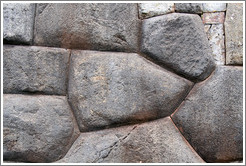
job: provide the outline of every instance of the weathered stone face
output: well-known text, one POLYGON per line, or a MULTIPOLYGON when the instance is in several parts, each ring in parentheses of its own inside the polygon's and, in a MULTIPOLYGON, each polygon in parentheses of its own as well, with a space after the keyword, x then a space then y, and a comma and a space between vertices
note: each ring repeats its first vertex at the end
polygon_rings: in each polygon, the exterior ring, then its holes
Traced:
POLYGON ((241 3, 228 3, 226 17, 225 23, 226 49, 226 64, 233 65, 243 65, 243 4, 241 3))
POLYGON ((192 80, 203 80, 208 77, 213 70, 215 66, 213 60, 211 56, 211 50, 209 46, 208 40, 204 31, 204 26, 199 16, 192 14, 184 14, 174 13, 144 20, 142 30, 142 45, 141 50, 150 57, 164 66, 185 77, 192 80))
POLYGON ((139 5, 138 3, 139 12, 139 16, 141 19, 148 18, 155 16, 161 15, 169 13, 174 12, 174 3, 140 3, 139 5))
POLYGON ((227 162, 235 160, 241 160, 243 157, 243 67, 221 67, 223 66, 217 68, 213 75, 207 80, 198 84, 193 88, 188 97, 181 105, 177 112, 172 115, 174 122, 188 141, 206 162, 227 162))
POLYGON ((225 12, 217 12, 215 13, 203 13, 202 18, 204 24, 223 24, 225 19, 225 12))
POLYGON ((58 160, 64 156, 78 135, 78 127, 76 127, 72 112, 70 109, 65 97, 59 96, 36 96, 3 94, 3 159, 7 160, 29 162, 52 162, 58 160))
POLYGON ((128 126, 104 130, 94 132, 82 133, 81 134, 64 158, 57 162, 64 163, 133 163, 153 163, 157 162, 162 163, 202 163, 204 162, 189 145, 175 127, 171 121, 169 117, 166 118, 138 125, 128 126))
POLYGON ((169 72, 133 53, 117 53, 107 52, 85 51, 72 51, 70 69, 68 93, 70 103, 75 112, 76 117, 81 131, 86 131, 121 123, 132 123, 154 119, 170 115, 180 103, 186 95, 193 83, 169 72))
POLYGON ((64 49, 43 47, 39 47, 33 46, 29 47, 5 45, 3 51, 3 93, 25 93, 29 92, 34 93, 39 93, 61 95, 66 95, 67 75, 68 69, 69 55, 69 51, 64 49))
POLYGON ((27 44, 31 44, 33 39, 33 26, 34 22, 35 4, 27 3, 3 3, 3 35, 4 43, 8 43, 27 44))
POLYGON ((225 11, 226 9, 226 3, 204 3, 203 2, 202 7, 203 12, 212 12, 225 11))
POLYGON ((187 13, 202 13, 202 4, 200 3, 175 3, 175 10, 176 12, 187 13))
POLYGON ((35 33, 35 45, 50 46, 69 48, 74 48, 96 50, 120 51, 127 52, 137 52, 138 48, 138 40, 140 21, 138 18, 138 13, 137 4, 120 4, 106 3, 102 4, 90 3, 82 3, 78 4, 38 4, 37 7, 35 33))

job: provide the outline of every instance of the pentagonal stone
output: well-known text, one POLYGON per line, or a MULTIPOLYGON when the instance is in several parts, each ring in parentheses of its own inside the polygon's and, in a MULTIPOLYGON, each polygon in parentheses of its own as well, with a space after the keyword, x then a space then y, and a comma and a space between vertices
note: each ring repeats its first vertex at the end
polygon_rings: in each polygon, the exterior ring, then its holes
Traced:
POLYGON ((142 44, 141 51, 165 67, 167 67, 175 72, 192 80, 203 80, 208 77, 213 70, 215 66, 213 60, 211 56, 211 50, 209 45, 208 40, 204 31, 204 26, 199 16, 194 14, 187 14, 174 13, 170 14, 147 19, 143 21, 142 38, 142 44))
POLYGON ((69 101, 75 113, 81 131, 85 131, 92 130, 121 123, 135 123, 139 121, 143 121, 167 116, 171 114, 184 98, 193 84, 187 80, 173 74, 148 61, 136 54, 132 53, 119 53, 107 52, 85 51, 72 51, 70 68, 68 93, 69 97, 69 101))
POLYGON ((226 11, 225 27, 226 55, 226 64, 233 65, 243 65, 243 3, 228 3, 227 12, 226 11))
POLYGON ((70 163, 132 163, 202 163, 204 162, 199 156, 191 147, 186 141, 175 127, 169 117, 166 118, 138 125, 128 126, 111 129, 103 130, 95 132, 81 133, 80 137, 77 139, 69 151, 64 158, 57 162, 70 163))
POLYGON ((138 18, 138 13, 137 4, 129 3, 120 4, 112 3, 101 3, 59 4, 54 3, 50 4, 37 4, 36 22, 35 31, 35 44, 37 45, 84 49, 95 50, 108 50, 132 52, 136 52, 138 49, 138 40, 140 21, 138 18))
POLYGON ((41 96, 17 95, 5 94, 3 97, 3 159, 6 160, 28 162, 50 162, 58 160, 64 156, 78 135, 78 127, 76 127, 72 112, 68 104, 65 96, 41 96))
POLYGON ((202 6, 202 11, 205 12, 215 12, 222 11, 226 11, 226 3, 203 3, 202 6))
POLYGON ((239 160, 243 158, 243 67, 225 67, 219 66, 216 70, 214 74, 207 80, 196 85, 192 90, 188 97, 178 110, 172 117, 175 123, 188 141, 206 162, 226 162, 235 160, 239 160))
POLYGON ((32 43, 33 35, 34 16, 35 12, 35 4, 27 3, 3 3, 3 38, 5 43, 13 43, 30 44, 32 43))
POLYGON ((35 93, 53 94, 60 95, 66 95, 67 75, 68 69, 69 55, 69 51, 64 49, 53 48, 39 47, 33 46, 29 47, 17 46, 6 46, 5 44, 3 51, 3 89, 4 93, 24 93, 28 92, 35 93))
POLYGON ((141 19, 148 18, 155 16, 161 15, 169 13, 174 12, 174 3, 140 3, 139 5, 138 3, 139 11, 139 16, 141 19))
POLYGON ((202 4, 200 3, 175 3, 175 10, 176 12, 187 13, 202 13, 202 4))

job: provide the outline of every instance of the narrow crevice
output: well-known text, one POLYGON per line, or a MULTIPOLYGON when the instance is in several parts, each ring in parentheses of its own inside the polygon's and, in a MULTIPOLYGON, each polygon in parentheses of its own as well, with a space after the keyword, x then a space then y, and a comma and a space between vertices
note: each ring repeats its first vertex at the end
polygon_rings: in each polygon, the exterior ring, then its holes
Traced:
POLYGON ((34 39, 36 24, 36 17, 37 7, 37 3, 34 3, 34 7, 33 20, 33 24, 32 31, 33 29, 32 34, 32 38, 31 45, 34 45, 34 39))

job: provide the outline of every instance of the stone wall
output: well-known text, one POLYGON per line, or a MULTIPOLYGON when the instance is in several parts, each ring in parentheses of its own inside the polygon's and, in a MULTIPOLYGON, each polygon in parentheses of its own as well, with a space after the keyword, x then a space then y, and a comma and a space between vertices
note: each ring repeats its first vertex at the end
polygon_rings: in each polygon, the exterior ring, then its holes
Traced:
POLYGON ((243 162, 243 4, 237 3, 139 3, 78 4, 72 3, 63 4, 53 3, 48 4, 16 3, 3 3, 3 10, 3 129, 3 158, 5 162, 25 162, 86 163, 194 163, 217 162, 243 162))

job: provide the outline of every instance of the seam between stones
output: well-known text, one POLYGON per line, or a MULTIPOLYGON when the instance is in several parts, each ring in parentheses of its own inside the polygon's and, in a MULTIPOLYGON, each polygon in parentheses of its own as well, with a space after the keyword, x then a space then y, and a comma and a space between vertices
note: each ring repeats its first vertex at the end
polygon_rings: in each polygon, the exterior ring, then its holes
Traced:
POLYGON ((33 25, 32 30, 33 28, 32 34, 32 38, 31 45, 34 45, 34 34, 36 33, 34 33, 36 26, 36 17, 37 7, 37 3, 34 3, 34 12, 33 21, 33 25))

